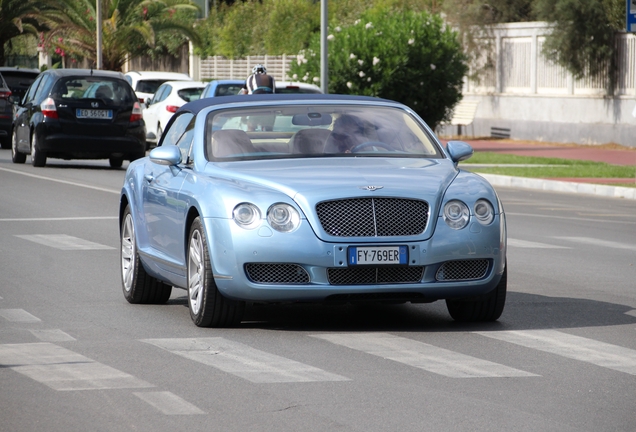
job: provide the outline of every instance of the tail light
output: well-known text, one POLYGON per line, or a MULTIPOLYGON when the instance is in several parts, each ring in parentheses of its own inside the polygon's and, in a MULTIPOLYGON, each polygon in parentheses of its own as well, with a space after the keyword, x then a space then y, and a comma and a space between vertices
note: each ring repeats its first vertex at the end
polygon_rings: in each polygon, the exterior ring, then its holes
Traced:
POLYGON ((138 121, 142 119, 142 111, 141 106, 139 102, 135 102, 132 111, 130 118, 130 122, 134 122, 138 121))
POLYGON ((5 99, 3 98, 7 98, 8 99, 11 95, 12 94, 10 90, 6 91, 0 90, 0 98, 5 99))
POLYGON ((179 108, 180 107, 172 105, 168 105, 167 104, 166 109, 168 112, 175 113, 179 108))
POLYGON ((58 119, 58 115, 55 103, 55 101, 51 98, 50 97, 46 99, 40 104, 41 111, 43 115, 45 118, 58 119))

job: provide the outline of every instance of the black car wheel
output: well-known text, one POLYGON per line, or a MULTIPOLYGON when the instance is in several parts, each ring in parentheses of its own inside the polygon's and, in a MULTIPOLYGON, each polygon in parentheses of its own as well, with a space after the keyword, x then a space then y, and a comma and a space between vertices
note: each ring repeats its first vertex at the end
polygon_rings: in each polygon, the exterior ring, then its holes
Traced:
POLYGON ((17 135, 15 129, 12 134, 12 144, 11 148, 12 152, 12 162, 21 164, 25 163, 27 155, 18 151, 17 148, 17 135))
POLYGON ((117 169, 122 167, 124 158, 122 157, 117 157, 111 156, 109 159, 109 163, 111 168, 117 169))
POLYGON ((130 208, 131 207, 127 206, 124 213, 120 230, 120 255, 122 286, 124 296, 129 303, 138 304, 162 304, 167 302, 171 295, 172 287, 148 275, 143 266, 139 257, 136 243, 134 223, 130 208))
POLYGON ((496 321, 501 315, 503 311, 506 298, 507 286, 507 263, 500 281, 495 289, 484 297, 467 300, 446 300, 447 308, 452 318, 457 321, 464 322, 479 322, 496 321))
POLYGON ((47 157, 45 153, 38 148, 37 141, 37 133, 33 132, 31 140, 31 162, 34 167, 44 167, 46 164, 47 157))
POLYGON ((187 267, 188 301, 191 317, 195 324, 200 327, 229 327, 240 323, 245 309, 245 303, 225 298, 218 290, 212 274, 210 258, 206 239, 200 218, 196 218, 193 222, 190 231, 187 252, 187 267))

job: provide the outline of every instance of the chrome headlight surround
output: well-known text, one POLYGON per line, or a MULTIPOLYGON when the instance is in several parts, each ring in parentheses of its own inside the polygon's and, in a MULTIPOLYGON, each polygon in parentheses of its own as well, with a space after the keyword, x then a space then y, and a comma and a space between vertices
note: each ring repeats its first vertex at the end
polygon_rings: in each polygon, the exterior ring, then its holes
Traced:
POLYGON ((275 230, 284 233, 289 233, 295 231, 300 225, 300 213, 292 206, 285 203, 275 203, 269 207, 266 218, 271 227, 275 230))
POLYGON ((470 218, 470 213, 469 209, 467 205, 461 201, 457 200, 452 200, 447 202, 444 206, 443 213, 443 218, 446 223, 450 228, 458 230, 462 229, 467 226, 470 218))
POLYGON ((237 225, 245 229, 251 230, 256 228, 260 225, 261 219, 261 214, 259 209, 256 205, 247 202, 243 202, 238 204, 234 207, 232 215, 234 220, 237 225))
POLYGON ((475 202, 473 209, 475 217, 481 225, 488 225, 493 222, 495 214, 493 205, 489 201, 485 199, 480 199, 475 202))

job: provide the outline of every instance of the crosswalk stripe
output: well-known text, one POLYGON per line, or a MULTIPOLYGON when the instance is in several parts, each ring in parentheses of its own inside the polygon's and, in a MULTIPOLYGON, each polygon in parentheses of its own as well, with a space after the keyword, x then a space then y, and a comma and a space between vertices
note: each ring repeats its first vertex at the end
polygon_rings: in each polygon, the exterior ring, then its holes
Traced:
POLYGON ((322 381, 348 381, 348 378, 327 372, 315 367, 249 347, 249 346, 220 337, 212 337, 210 338, 184 338, 146 339, 141 341, 151 344, 180 356, 208 365, 255 383, 311 382, 322 381))
POLYGON ((15 322, 40 322, 41 320, 29 313, 22 309, 0 309, 0 316, 1 316, 8 321, 15 322))
POLYGON ((552 249, 571 249, 571 248, 563 246, 552 245, 543 243, 536 242, 517 239, 511 238, 507 238, 507 245, 509 246, 521 248, 529 248, 552 249))
POLYGON ((626 348, 554 330, 542 330, 505 331, 487 332, 474 332, 477 334, 491 338, 550 353, 626 373, 636 376, 636 350, 626 348))
POLYGON ((133 394, 157 409, 167 415, 182 415, 205 414, 205 412, 176 395, 168 391, 161 391, 157 392, 133 392, 133 394))
POLYGON ((44 342, 42 343, 12 344, 0 345, 0 366, 9 368, 49 387, 55 390, 62 391, 104 389, 145 388, 153 386, 128 374, 90 359, 82 355, 50 343, 44 342))
POLYGON ((61 330, 57 329, 47 329, 43 330, 29 330, 35 337, 44 342, 56 342, 75 341, 76 339, 61 330))
POLYGON ((453 378, 496 377, 528 377, 537 375, 485 360, 480 359, 424 343, 384 333, 353 333, 349 334, 320 334, 311 336, 336 344, 418 368, 434 373, 453 378))
POLYGON ((636 251, 636 245, 610 241, 598 239, 583 237, 554 237, 554 238, 573 242, 577 243, 610 248, 627 250, 636 251))
POLYGON ((16 235, 16 237, 35 242, 47 246, 62 250, 107 250, 114 249, 113 247, 107 246, 64 234, 52 234, 50 235, 16 235))

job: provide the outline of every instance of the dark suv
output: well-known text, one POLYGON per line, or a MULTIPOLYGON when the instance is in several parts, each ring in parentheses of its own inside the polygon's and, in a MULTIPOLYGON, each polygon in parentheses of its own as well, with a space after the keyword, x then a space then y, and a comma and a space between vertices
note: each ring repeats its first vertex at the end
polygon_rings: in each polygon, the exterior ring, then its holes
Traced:
POLYGON ((14 132, 12 150, 13 163, 24 163, 29 153, 32 164, 37 167, 45 166, 47 158, 76 159, 108 159, 112 168, 120 168, 124 160, 134 160, 144 156, 146 148, 145 129, 140 103, 132 89, 121 73, 112 71, 77 69, 52 69, 41 73, 31 86, 17 109, 14 121, 14 132))
POLYGON ((0 67, 0 146, 3 148, 10 148, 11 144, 11 139, 13 116, 13 106, 12 102, 21 100, 29 86, 33 83, 39 73, 39 70, 33 69, 14 67, 0 67))

